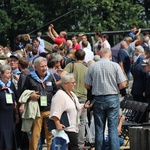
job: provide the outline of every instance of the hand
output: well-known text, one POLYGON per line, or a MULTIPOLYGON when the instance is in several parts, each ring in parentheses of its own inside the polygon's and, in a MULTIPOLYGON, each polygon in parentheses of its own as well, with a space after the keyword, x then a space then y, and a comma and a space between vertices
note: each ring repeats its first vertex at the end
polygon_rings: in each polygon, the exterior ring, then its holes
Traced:
POLYGON ((66 127, 62 124, 57 124, 56 127, 57 130, 59 131, 64 129, 66 127))
POLYGON ((48 31, 51 31, 52 27, 50 25, 48 28, 48 31))
POLYGON ((89 100, 84 104, 84 108, 89 108, 93 106, 93 104, 90 104, 90 100, 89 100))
POLYGON ((54 25, 52 24, 50 24, 51 28, 54 28, 54 25))
POLYGON ((141 28, 139 28, 139 32, 141 32, 141 28))
POLYGON ((19 111, 21 115, 24 111, 24 104, 20 104, 22 105, 19 107, 19 111))
POLYGON ((60 76, 63 71, 63 69, 59 68, 60 69, 56 69, 57 72, 60 76))
POLYGON ((38 91, 34 91, 36 92, 31 93, 30 98, 32 100, 39 100, 40 96, 39 92, 38 91))
POLYGON ((122 129, 119 125, 118 127, 118 135, 121 135, 121 131, 122 129))

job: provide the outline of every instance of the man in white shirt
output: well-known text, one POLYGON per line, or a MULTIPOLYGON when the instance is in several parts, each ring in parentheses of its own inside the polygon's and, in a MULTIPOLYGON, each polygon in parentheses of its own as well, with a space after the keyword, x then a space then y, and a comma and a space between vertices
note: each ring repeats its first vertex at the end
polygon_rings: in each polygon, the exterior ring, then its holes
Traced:
POLYGON ((88 45, 88 41, 84 41, 82 42, 82 46, 83 52, 84 50, 86 54, 85 57, 84 61, 87 63, 89 62, 87 61, 93 60, 94 56, 93 52, 90 50, 89 51, 88 45))
POLYGON ((41 34, 41 32, 37 32, 37 39, 39 40, 40 44, 43 48, 45 48, 45 44, 43 39, 41 39, 42 32, 41 34))
POLYGON ((83 41, 87 41, 88 43, 87 48, 90 50, 92 50, 91 45, 88 41, 87 38, 87 36, 85 35, 82 36, 82 41, 79 42, 81 43, 79 43, 81 47, 81 49, 83 49, 82 44, 83 41))

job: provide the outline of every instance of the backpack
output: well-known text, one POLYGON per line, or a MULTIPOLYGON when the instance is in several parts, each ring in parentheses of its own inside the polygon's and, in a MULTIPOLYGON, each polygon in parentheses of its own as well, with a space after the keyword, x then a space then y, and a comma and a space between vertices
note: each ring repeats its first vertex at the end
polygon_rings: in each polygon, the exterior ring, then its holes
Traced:
POLYGON ((71 62, 74 62, 75 60, 73 58, 65 57, 62 59, 61 58, 60 64, 62 69, 64 69, 67 64, 71 62))

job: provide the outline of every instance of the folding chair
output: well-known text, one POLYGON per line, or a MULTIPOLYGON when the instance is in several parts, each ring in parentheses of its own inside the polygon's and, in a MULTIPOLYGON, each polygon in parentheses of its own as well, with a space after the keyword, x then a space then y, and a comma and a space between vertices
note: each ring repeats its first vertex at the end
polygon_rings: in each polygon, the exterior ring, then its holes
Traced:
POLYGON ((137 126, 142 125, 141 122, 141 120, 148 106, 148 104, 147 103, 143 103, 134 101, 131 101, 133 102, 129 104, 128 102, 126 105, 127 108, 126 109, 130 108, 131 110, 130 116, 128 112, 127 114, 128 115, 127 117, 124 123, 123 123, 121 135, 125 140, 126 138, 126 142, 127 141, 125 145, 127 145, 129 141, 129 127, 133 126, 137 126), (128 105, 132 105, 131 107, 128 105))
POLYGON ((139 123, 143 123, 143 117, 148 107, 148 103, 138 102, 138 106, 134 109, 137 109, 138 112, 136 116, 135 117, 135 122, 139 123))
POLYGON ((128 100, 124 100, 126 101, 122 103, 125 103, 120 105, 124 105, 122 111, 122 112, 126 117, 126 122, 128 120, 132 120, 132 111, 134 104, 133 106, 134 101, 128 100))

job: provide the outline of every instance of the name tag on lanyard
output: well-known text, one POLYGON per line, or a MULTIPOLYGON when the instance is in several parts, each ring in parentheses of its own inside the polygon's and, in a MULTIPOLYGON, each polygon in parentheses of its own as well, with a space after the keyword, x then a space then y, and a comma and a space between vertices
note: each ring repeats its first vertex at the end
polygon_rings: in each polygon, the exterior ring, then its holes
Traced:
POLYGON ((13 104, 12 94, 6 93, 5 92, 6 102, 8 104, 13 104))
POLYGON ((47 106, 47 96, 40 96, 40 106, 47 106))
POLYGON ((40 106, 47 106, 47 96, 45 91, 41 91, 40 95, 41 93, 40 100, 40 106))

